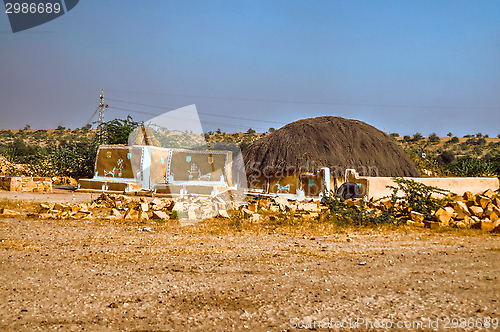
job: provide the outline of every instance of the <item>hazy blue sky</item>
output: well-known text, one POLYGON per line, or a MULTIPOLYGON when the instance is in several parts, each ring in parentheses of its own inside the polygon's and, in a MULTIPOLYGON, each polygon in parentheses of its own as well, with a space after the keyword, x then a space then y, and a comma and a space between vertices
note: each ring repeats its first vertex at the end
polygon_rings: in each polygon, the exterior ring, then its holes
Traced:
MULTIPOLYGON (((105 88, 109 106, 159 114, 165 110, 114 101, 110 99, 174 108, 195 104, 199 112, 273 122, 254 122, 202 114, 206 130, 239 131, 251 127, 261 131, 302 118, 324 115, 335 115, 364 121, 382 130, 406 134, 435 132, 443 136, 450 131, 458 135, 481 132, 493 136, 500 135, 500 1, 251 1, 177 1, 82 0, 74 9, 56 20, 23 32, 12 34, 5 11, 0 16, 0 128, 20 128, 29 123, 33 128, 54 128, 60 125, 72 128, 83 126, 97 107, 100 90, 105 88), (200 98, 195 96, 237 98, 246 100, 200 98), (305 103, 267 102, 258 100, 295 101, 305 103), (124 93, 114 91, 148 92, 157 94, 124 93)), ((110 109, 106 114, 106 120, 131 114, 136 120, 147 120, 153 116, 110 109)))

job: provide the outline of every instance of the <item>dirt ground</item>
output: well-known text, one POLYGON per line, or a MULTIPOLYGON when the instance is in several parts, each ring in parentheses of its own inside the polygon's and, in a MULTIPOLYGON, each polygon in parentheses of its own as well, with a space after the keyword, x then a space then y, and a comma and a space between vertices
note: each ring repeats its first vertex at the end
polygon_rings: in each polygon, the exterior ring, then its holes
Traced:
POLYGON ((44 220, 0 218, 0 331, 56 330, 65 331, 291 331, 308 330, 376 330, 415 331, 500 330, 500 237, 480 231, 434 231, 415 228, 384 228, 346 229, 333 232, 315 229, 296 232, 262 227, 262 231, 245 230, 239 231, 207 224, 181 227, 174 223, 44 220), (454 318, 474 321, 475 327, 453 328, 454 318), (490 322, 489 328, 478 328, 478 322, 485 323, 490 322))

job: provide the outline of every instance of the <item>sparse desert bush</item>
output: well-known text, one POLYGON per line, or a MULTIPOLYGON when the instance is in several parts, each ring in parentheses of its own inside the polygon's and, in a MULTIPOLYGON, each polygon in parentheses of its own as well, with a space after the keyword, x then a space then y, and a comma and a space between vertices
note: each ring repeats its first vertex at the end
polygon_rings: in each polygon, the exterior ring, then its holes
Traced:
POLYGON ((369 208, 370 205, 387 198, 383 198, 375 201, 365 202, 362 198, 355 205, 348 201, 342 201, 332 193, 330 196, 323 199, 323 204, 329 207, 330 216, 332 221, 342 225, 363 225, 370 224, 399 223, 405 223, 410 217, 411 211, 419 212, 428 220, 432 219, 436 211, 448 202, 446 198, 435 198, 433 194, 447 195, 449 191, 426 185, 409 179, 394 177, 395 186, 388 186, 392 191, 388 208, 384 209, 381 214, 377 214, 374 209, 369 208), (398 192, 402 192, 403 196, 398 196, 398 192))
POLYGON ((433 133, 429 135, 428 140, 430 143, 434 144, 438 144, 440 141, 440 137, 435 133, 433 133))

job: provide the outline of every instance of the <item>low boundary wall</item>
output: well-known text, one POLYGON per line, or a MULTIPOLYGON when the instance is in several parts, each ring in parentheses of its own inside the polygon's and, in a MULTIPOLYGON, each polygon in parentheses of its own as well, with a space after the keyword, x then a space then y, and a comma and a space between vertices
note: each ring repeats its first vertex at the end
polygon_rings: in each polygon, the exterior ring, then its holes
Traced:
MULTIPOLYGON (((481 193, 489 189, 496 191, 500 188, 499 178, 473 177, 460 177, 438 178, 417 178, 407 177, 407 179, 422 183, 426 185, 448 190, 461 196, 464 192, 469 191, 475 194, 481 193)), ((389 186, 396 186, 396 184, 391 177, 367 177, 359 176, 355 170, 351 169, 346 170, 346 181, 358 183, 362 190, 363 195, 369 198, 377 199, 391 195, 392 190, 386 187, 389 186)))

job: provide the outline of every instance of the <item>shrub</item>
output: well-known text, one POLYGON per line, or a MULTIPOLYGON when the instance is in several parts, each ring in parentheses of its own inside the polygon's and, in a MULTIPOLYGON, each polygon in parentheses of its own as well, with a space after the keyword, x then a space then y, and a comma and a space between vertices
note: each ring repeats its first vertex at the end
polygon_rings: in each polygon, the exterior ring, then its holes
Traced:
MULTIPOLYGON (((394 177, 395 186, 386 186, 392 190, 390 198, 390 207, 383 210, 381 214, 377 215, 374 209, 367 209, 368 206, 381 200, 366 202, 361 198, 356 205, 348 201, 342 202, 339 197, 332 194, 328 197, 323 198, 322 203, 328 207, 330 216, 335 222, 346 225, 349 224, 359 225, 368 224, 393 223, 402 223, 409 219, 411 211, 415 211, 423 214, 427 220, 432 219, 436 211, 447 203, 447 199, 439 199, 432 196, 436 194, 446 195, 449 191, 430 186, 411 180, 402 178, 394 177), (398 196, 399 191, 403 193, 403 196, 398 196)), ((388 198, 385 197, 380 200, 388 198)))
POLYGON ((483 148, 480 146, 475 146, 473 150, 473 153, 477 155, 477 156, 481 156, 483 152, 483 148))
POLYGON ((413 180, 402 178, 393 178, 393 180, 396 184, 396 186, 388 186, 388 188, 394 189, 390 200, 396 203, 391 205, 398 208, 395 216, 409 218, 411 211, 422 213, 426 219, 430 220, 438 209, 446 205, 446 199, 440 199, 433 197, 433 194, 447 195, 450 191, 427 185, 413 180), (396 196, 399 191, 403 192, 404 196, 396 196))
POLYGON ((468 150, 470 148, 468 144, 466 142, 462 142, 460 145, 460 149, 464 151, 468 150))
POLYGON ((455 161, 455 154, 451 151, 445 151, 441 153, 436 159, 440 165, 445 165, 451 163, 454 159, 455 161))
POLYGON ((467 139, 465 143, 468 145, 473 145, 477 144, 477 140, 474 138, 471 138, 467 139))
POLYGON ((429 135, 428 139, 430 143, 434 144, 438 144, 440 141, 440 137, 435 133, 433 133, 429 135))
POLYGON ((465 156, 463 157, 459 157, 454 161, 445 167, 451 172, 459 176, 469 177, 473 177, 490 176, 494 175, 494 170, 491 164, 480 158, 476 158, 469 156, 465 156))
POLYGON ((32 174, 38 176, 68 176, 77 178, 93 176, 95 160, 98 146, 98 141, 96 136, 90 138, 86 138, 80 141, 76 141, 53 143, 44 149, 40 149, 26 158, 26 163, 25 168, 32 174))
POLYGON ((139 122, 133 121, 132 117, 129 114, 126 119, 115 119, 101 124, 99 128, 101 128, 104 132, 105 139, 104 140, 106 144, 128 144, 129 135, 141 124, 139 122))
POLYGON ((495 149, 499 147, 500 147, 500 142, 490 142, 488 145, 489 148, 491 149, 495 149))

